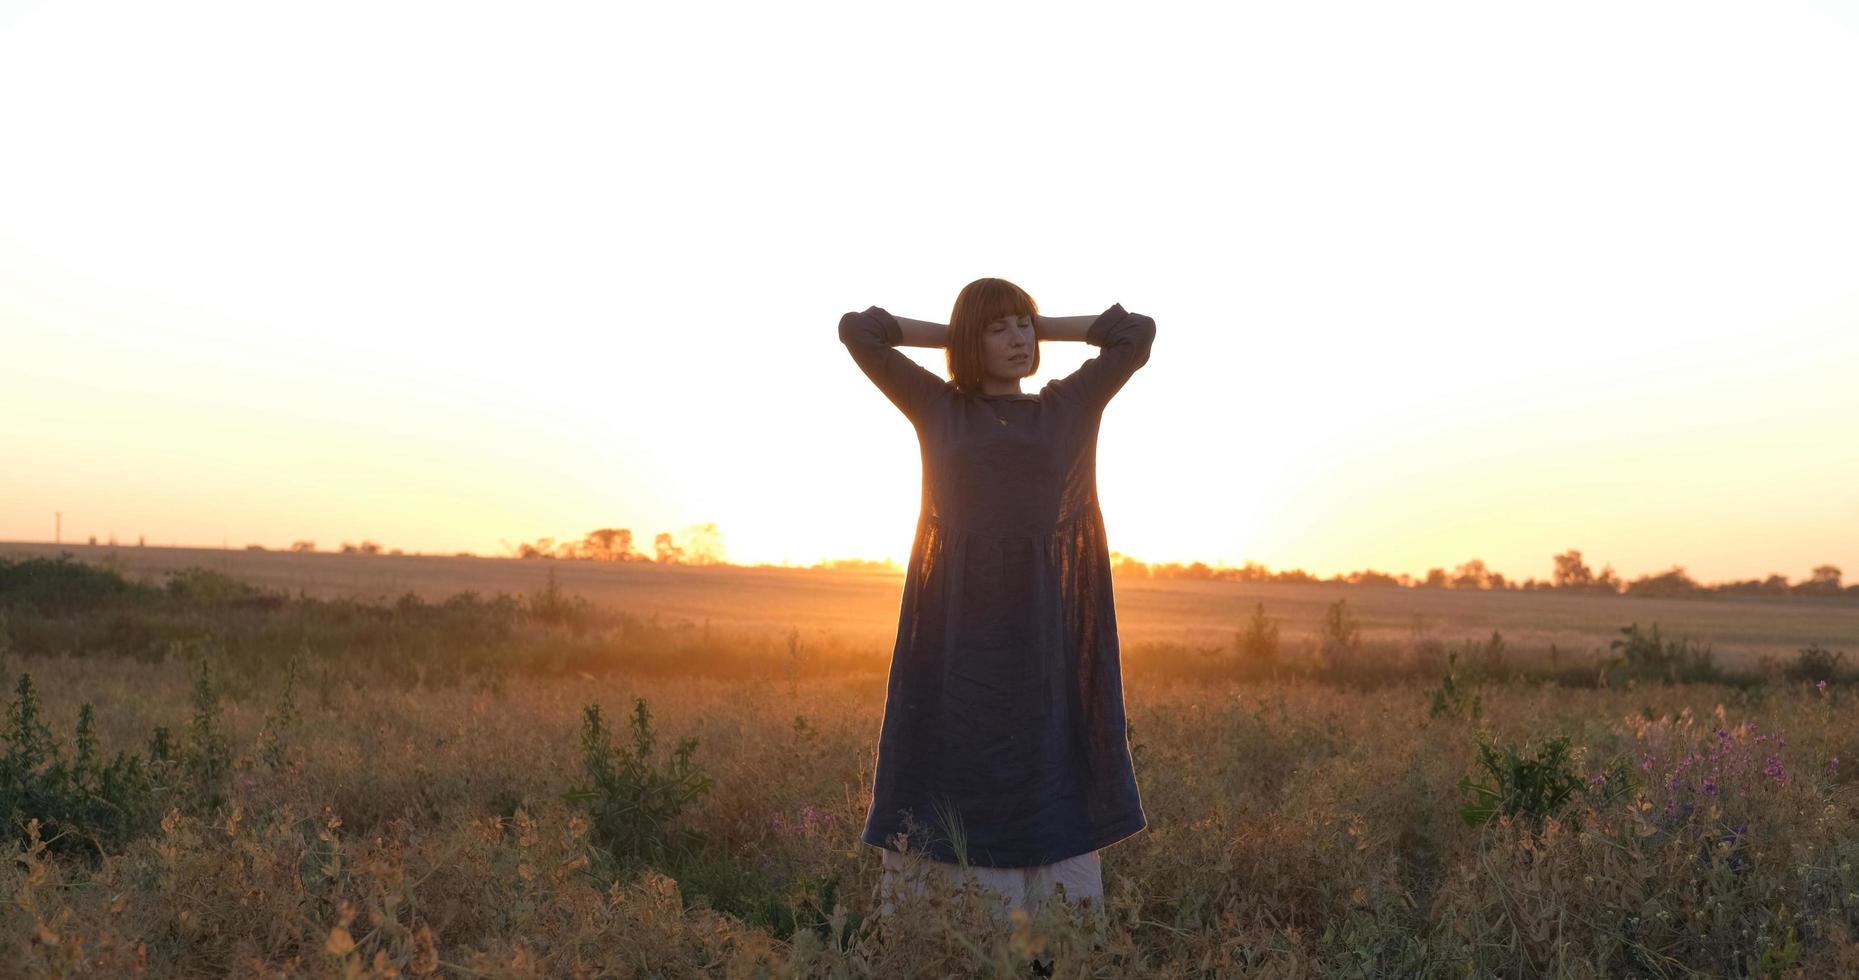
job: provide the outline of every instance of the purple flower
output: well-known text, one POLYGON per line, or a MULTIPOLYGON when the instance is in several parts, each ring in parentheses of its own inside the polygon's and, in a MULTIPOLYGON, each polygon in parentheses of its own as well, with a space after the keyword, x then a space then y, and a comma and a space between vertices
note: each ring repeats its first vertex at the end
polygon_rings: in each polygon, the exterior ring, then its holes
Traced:
POLYGON ((1818 692, 1824 695, 1827 688, 1827 683, 1825 679, 1818 681, 1816 685, 1818 692))
POLYGON ((1779 755, 1771 754, 1764 768, 1764 772, 1777 782, 1785 781, 1782 764, 1779 755))

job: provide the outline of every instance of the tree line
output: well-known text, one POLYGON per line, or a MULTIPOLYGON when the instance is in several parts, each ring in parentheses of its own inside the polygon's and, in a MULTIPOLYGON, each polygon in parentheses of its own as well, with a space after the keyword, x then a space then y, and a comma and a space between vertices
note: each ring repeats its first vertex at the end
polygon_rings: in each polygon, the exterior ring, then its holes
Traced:
POLYGON ((1571 549, 1553 557, 1553 572, 1546 581, 1531 577, 1517 582, 1490 568, 1476 557, 1452 569, 1432 568, 1422 577, 1368 570, 1322 577, 1297 569, 1276 571, 1251 560, 1238 567, 1209 566, 1204 563, 1145 563, 1117 552, 1111 552, 1113 575, 1127 578, 1218 580, 1248 582, 1321 583, 1468 590, 1549 591, 1597 594, 1652 596, 1686 596, 1710 594, 1847 596, 1859 598, 1859 583, 1842 586, 1842 569, 1830 564, 1815 566, 1806 579, 1794 583, 1780 573, 1763 578, 1707 584, 1694 580, 1681 565, 1664 572, 1623 580, 1610 565, 1596 573, 1585 561, 1580 550, 1571 549))
MULTIPOLYGON (((502 542, 508 556, 523 559, 577 560, 607 562, 647 561, 671 564, 711 565, 727 564, 721 533, 714 522, 688 527, 679 536, 664 531, 655 535, 650 554, 635 548, 633 530, 624 528, 602 528, 591 531, 578 540, 542 537, 529 542, 502 542)), ((338 549, 342 554, 403 555, 401 548, 387 549, 377 542, 366 540, 359 543, 343 542, 338 549)), ((316 541, 306 539, 294 541, 287 550, 294 553, 316 552, 316 541)), ((245 550, 256 551, 267 550, 261 545, 249 543, 245 550)), ((455 557, 477 557, 471 551, 455 552, 455 557)))

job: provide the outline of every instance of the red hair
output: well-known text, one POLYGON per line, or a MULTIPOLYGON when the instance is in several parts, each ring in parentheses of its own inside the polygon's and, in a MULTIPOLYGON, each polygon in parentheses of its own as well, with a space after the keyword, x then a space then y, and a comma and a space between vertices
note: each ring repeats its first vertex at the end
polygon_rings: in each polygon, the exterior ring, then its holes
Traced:
POLYGON ((1035 343, 1028 374, 1037 372, 1040 361, 1037 331, 1037 305, 1030 295, 1013 283, 1000 278, 982 278, 969 283, 959 293, 950 316, 946 355, 950 377, 958 391, 973 393, 981 390, 983 379, 982 331, 985 326, 997 320, 1020 316, 1033 317, 1036 325, 1035 343))

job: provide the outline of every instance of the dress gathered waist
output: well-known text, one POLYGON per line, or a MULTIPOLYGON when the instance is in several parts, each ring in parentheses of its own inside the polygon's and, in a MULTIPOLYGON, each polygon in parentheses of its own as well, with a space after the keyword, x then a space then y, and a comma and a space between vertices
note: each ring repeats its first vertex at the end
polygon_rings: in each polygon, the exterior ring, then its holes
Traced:
POLYGON ((1007 538, 1039 538, 1056 537, 1075 528, 1078 524, 1088 522, 1096 516, 1087 508, 1054 523, 998 526, 979 526, 957 522, 932 514, 923 515, 924 525, 935 528, 941 535, 960 535, 968 537, 1007 538))

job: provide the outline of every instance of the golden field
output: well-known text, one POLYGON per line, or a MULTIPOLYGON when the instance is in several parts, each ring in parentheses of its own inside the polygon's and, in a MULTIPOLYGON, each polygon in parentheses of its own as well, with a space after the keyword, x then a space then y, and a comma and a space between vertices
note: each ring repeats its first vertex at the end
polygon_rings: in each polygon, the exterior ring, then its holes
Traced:
MULTIPOLYGON (((80 705, 94 708, 93 757, 142 752, 160 726, 190 760, 155 785, 150 822, 108 847, 44 845, 24 820, 5 874, 7 971, 20 976, 1026 976, 1036 952, 1069 977, 1859 976, 1859 729, 1845 660, 1816 685, 1797 653, 1809 644, 1850 649, 1858 614, 1840 600, 1662 600, 1226 583, 1118 583, 1131 737, 1149 828, 1106 851, 1103 919, 1062 906, 996 928, 978 901, 942 896, 877 917, 878 852, 856 840, 868 805, 898 577, 855 573, 118 548, 115 568, 146 593, 39 591, 28 577, 0 595, 0 652, 17 723, 21 677, 29 673, 43 722, 71 760, 80 705), (1619 662, 1620 627, 1658 622, 1663 633, 1709 643, 1725 673, 1690 659, 1619 662), (608 783, 605 810, 568 794, 593 780, 586 707, 597 704, 633 779, 608 783), (1273 663, 1246 662, 1238 638, 1257 603, 1284 628, 1273 663), (1505 813, 1472 823, 1464 782, 1503 789, 1505 813), (1338 598, 1360 627, 1359 644, 1340 647, 1322 626, 1338 598), (625 851, 615 827, 685 842, 676 852, 625 851), (634 757, 628 720, 643 701, 653 743, 634 757), (465 590, 521 596, 501 606, 445 602, 465 590), (1494 770, 1479 740, 1520 753, 1494 770), (704 783, 680 805, 652 793, 704 783)), ((45 766, 24 775, 14 766, 13 814, 47 807, 45 766)))

